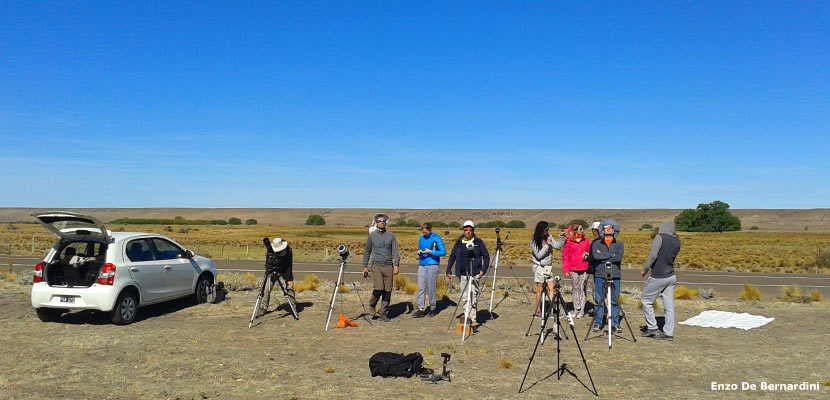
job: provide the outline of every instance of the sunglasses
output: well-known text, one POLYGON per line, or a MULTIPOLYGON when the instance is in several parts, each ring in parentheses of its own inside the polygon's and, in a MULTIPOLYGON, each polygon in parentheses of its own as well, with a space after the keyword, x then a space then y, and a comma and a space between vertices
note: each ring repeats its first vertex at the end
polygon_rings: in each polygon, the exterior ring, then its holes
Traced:
POLYGON ((386 223, 386 221, 384 220, 377 220, 376 223, 386 223))

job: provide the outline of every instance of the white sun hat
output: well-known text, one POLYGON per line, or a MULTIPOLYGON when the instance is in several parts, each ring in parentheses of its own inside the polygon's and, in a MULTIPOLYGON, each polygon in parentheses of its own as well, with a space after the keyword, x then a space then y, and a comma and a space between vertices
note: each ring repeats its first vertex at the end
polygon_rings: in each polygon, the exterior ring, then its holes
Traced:
POLYGON ((271 245, 273 252, 280 252, 284 250, 288 247, 288 242, 283 240, 279 237, 275 238, 271 241, 271 245))
POLYGON ((466 220, 462 225, 462 227, 466 227, 468 226, 472 228, 475 228, 475 225, 473 221, 471 220, 466 220))

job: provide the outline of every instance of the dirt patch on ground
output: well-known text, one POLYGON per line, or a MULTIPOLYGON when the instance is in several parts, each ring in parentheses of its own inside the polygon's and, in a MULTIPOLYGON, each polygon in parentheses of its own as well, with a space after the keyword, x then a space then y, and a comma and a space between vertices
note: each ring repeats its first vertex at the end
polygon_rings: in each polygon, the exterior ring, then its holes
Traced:
MULTIPOLYGON (((257 320, 253 329, 247 327, 256 292, 232 292, 222 304, 190 306, 185 300, 141 309, 138 322, 128 326, 113 326, 105 315, 83 312, 68 314, 58 323, 40 323, 30 305, 28 287, 4 283, 0 288, 0 342, 5 354, 0 360, 0 385, 4 398, 147 398, 215 399, 264 398, 594 398, 585 386, 591 386, 573 339, 562 343, 561 357, 578 378, 565 374, 559 382, 556 378, 556 341, 550 340, 539 349, 521 396, 517 392, 539 328, 535 321, 531 337, 525 337, 531 307, 520 293, 512 293, 495 308, 498 318, 484 322, 486 327, 463 344, 453 330, 446 331, 455 304, 446 304, 437 318, 412 319, 407 305, 415 296, 393 293, 392 322, 356 320, 360 327, 323 331, 331 293, 305 291, 297 295, 302 308, 299 321, 294 321, 281 308, 257 320), (428 367, 440 370, 441 352, 451 353, 452 383, 429 384, 413 379, 385 379, 369 377, 368 358, 376 351, 421 352, 428 367)), ((725 397, 733 392, 712 392, 710 383, 815 383, 830 380, 827 345, 830 335, 827 301, 799 304, 776 301, 749 302, 708 300, 675 301, 679 322, 708 309, 741 312, 774 317, 775 321, 761 328, 748 331, 677 326, 675 342, 660 342, 639 337, 638 327, 645 322, 633 299, 624 305, 638 340, 635 344, 627 330, 609 352, 603 337, 583 342, 589 319, 577 320, 576 331, 601 397, 657 398, 725 397)), ((337 295, 342 301, 333 318, 342 311, 352 318, 363 311, 355 292, 337 295)), ((830 387, 822 385, 819 392, 764 392, 771 397, 826 398, 830 387)), ((481 318, 486 320, 489 289, 481 302, 481 318)), ((366 302, 370 291, 362 290, 361 296, 366 302)))

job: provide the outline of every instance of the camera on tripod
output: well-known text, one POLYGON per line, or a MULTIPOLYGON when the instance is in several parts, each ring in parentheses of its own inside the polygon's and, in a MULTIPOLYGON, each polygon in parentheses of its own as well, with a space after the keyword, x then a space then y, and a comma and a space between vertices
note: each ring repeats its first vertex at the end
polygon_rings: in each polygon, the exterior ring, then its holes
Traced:
POLYGON ((263 243, 266 249, 266 258, 265 267, 266 271, 270 271, 272 272, 277 270, 278 268, 277 253, 274 252, 270 239, 266 237, 267 238, 263 238, 263 243))
POLYGON ((606 270, 610 270, 609 271, 612 269, 613 265, 611 262, 606 262, 605 265, 606 270))
POLYGON ((347 249, 345 245, 342 244, 337 247, 337 250, 342 260, 346 260, 347 259, 349 255, 349 251, 347 249))

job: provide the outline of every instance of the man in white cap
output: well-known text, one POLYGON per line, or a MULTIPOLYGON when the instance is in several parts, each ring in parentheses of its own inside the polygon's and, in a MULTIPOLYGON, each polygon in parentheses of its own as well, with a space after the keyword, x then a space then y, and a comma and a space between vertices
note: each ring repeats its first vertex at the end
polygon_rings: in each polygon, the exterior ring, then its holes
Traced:
POLYGON ((293 252, 287 241, 285 241, 280 238, 274 238, 271 242, 272 251, 276 254, 277 269, 277 273, 271 275, 271 279, 266 284, 266 288, 263 300, 260 306, 258 313, 261 315, 265 313, 268 307, 272 290, 277 281, 281 277, 286 283, 286 291, 288 295, 296 305, 293 271, 293 252))
POLYGON ((469 317, 473 324, 476 324, 477 304, 481 289, 479 280, 486 274, 490 261, 490 257, 484 242, 474 234, 475 226, 474 221, 468 220, 463 223, 463 233, 455 243, 448 261, 447 278, 452 281, 452 271, 455 264, 455 275, 459 278, 461 290, 468 285, 472 288, 471 298, 467 298, 467 290, 462 295, 462 300, 465 304, 465 310, 470 303, 470 312, 469 317), (468 268, 470 277, 468 283, 468 268))

